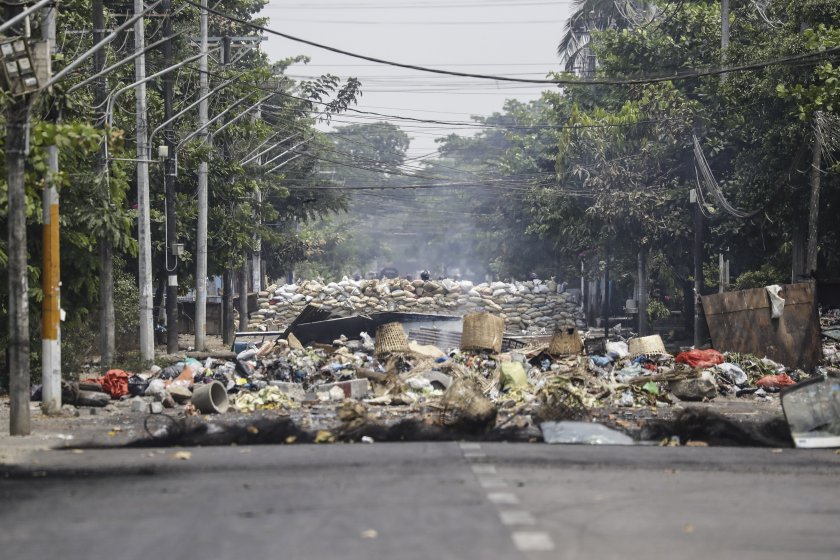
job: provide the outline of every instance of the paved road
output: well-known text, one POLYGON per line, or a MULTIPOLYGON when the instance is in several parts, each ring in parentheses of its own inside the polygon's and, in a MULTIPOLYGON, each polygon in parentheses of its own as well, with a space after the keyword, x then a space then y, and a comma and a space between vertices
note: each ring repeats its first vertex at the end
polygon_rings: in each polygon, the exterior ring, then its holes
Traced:
POLYGON ((115 450, 37 451, 15 465, 0 465, 0 557, 6 559, 115 559, 186 558, 234 560, 242 558, 315 559, 582 559, 833 559, 840 558, 840 456, 828 451, 715 448, 580 447, 533 444, 419 443, 115 450), (178 452, 191 454, 188 459, 177 459, 178 452))

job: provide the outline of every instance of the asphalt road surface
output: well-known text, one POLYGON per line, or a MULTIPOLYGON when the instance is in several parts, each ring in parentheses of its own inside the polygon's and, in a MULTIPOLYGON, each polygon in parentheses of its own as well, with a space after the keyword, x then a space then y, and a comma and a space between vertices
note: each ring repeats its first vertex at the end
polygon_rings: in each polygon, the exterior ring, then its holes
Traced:
POLYGON ((36 451, 10 465, 0 465, 0 559, 241 559, 481 559, 559 558, 566 559, 833 559, 840 559, 840 455, 827 451, 720 448, 595 447, 532 444, 423 443, 60 451, 36 451))

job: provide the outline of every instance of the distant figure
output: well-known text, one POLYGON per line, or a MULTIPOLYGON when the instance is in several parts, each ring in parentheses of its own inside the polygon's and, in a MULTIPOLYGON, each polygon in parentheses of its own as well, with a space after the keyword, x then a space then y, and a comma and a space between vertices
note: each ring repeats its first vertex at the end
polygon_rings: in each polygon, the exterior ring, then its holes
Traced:
POLYGON ((385 267, 380 271, 379 276, 380 279, 388 278, 389 279, 394 279, 399 277, 399 273, 397 268, 392 267, 385 267))
POLYGON ((356 281, 360 281, 362 277, 360 276, 362 275, 357 272, 357 273, 353 274, 353 280, 356 281))
POLYGON ((531 281, 537 280, 538 278, 537 274, 535 272, 531 272, 530 274, 529 272, 528 279, 531 281))
POLYGON ((429 281, 431 276, 429 271, 427 270, 423 270, 420 274, 420 279, 424 281, 429 281))

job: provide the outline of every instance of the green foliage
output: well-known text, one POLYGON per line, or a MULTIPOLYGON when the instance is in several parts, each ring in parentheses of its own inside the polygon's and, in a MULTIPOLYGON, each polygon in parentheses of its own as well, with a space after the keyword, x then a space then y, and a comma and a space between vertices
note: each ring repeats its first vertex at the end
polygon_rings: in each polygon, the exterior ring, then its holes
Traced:
MULTIPOLYGON (((815 112, 824 111, 830 113, 840 112, 840 67, 836 67, 830 60, 815 65, 812 75, 806 77, 807 83, 798 83, 788 86, 783 83, 777 85, 776 90, 780 97, 793 100, 797 106, 797 116, 802 121, 809 121, 815 112)), ((821 24, 814 28, 806 29, 803 33, 805 48, 811 51, 821 52, 830 49, 840 49, 840 28, 830 27, 821 24)))
POLYGON ((124 353, 132 351, 136 348, 136 341, 139 336, 139 287, 135 276, 128 272, 122 259, 115 259, 114 266, 114 298, 115 334, 117 351, 124 353))
MULTIPOLYGON (((290 190, 289 183, 310 184, 317 171, 315 161, 328 144, 315 129, 316 123, 348 108, 360 94, 358 79, 341 80, 329 74, 300 83, 283 75, 292 64, 308 62, 308 57, 290 57, 272 64, 263 51, 243 49, 235 64, 223 68, 214 58, 210 64, 211 88, 228 79, 231 83, 212 97, 210 110, 213 117, 238 100, 245 100, 229 116, 233 117, 270 91, 277 92, 265 101, 262 120, 243 118, 214 136, 212 145, 204 144, 197 138, 180 149, 176 202, 178 239, 188 248, 180 271, 189 275, 195 251, 196 210, 195 206, 196 170, 201 161, 210 162, 210 275, 239 265, 262 238, 264 251, 284 250, 277 244, 296 243, 293 226, 346 208, 346 198, 335 192, 290 190), (308 153, 279 174, 267 175, 266 169, 237 163, 261 143, 290 129, 315 140, 306 146, 308 153), (258 190, 263 194, 261 203, 254 195, 258 190)), ((62 307, 67 313, 63 341, 65 347, 66 371, 78 371, 80 362, 97 344, 95 313, 99 297, 99 244, 108 239, 115 252, 115 301, 119 350, 126 352, 137 343, 136 223, 135 160, 135 99, 131 92, 112 98, 109 126, 104 126, 94 81, 68 95, 67 90, 92 75, 87 62, 33 101, 26 173, 30 290, 34 302, 40 298, 41 222, 41 193, 49 181, 60 191, 62 307), (48 177, 48 146, 58 146, 59 173, 48 177), (108 154, 107 171, 98 172, 96 153, 108 154)), ((53 71, 59 71, 92 45, 92 34, 65 31, 89 29, 92 7, 89 0, 67 0, 58 7, 58 51, 53 57, 53 71)), ((150 177, 154 277, 163 266, 164 238, 162 167, 151 164, 150 177)), ((198 31, 199 9, 184 4, 173 12, 173 58, 178 61, 196 53, 191 38, 198 31)), ((175 72, 175 111, 179 111, 199 97, 196 69, 184 67, 175 72)), ((266 0, 235 0, 225 3, 224 11, 246 20, 265 23, 258 15, 266 0)), ((160 79, 148 83, 148 121, 153 128, 164 120, 160 79)), ((126 58, 133 50, 130 28, 105 49, 107 64, 126 58)), ((134 64, 126 64, 105 76, 105 90, 112 93, 134 80, 134 64)), ((210 17, 210 35, 251 35, 251 28, 222 18, 210 17)), ((196 110, 186 112, 174 124, 175 138, 183 138, 198 127, 196 110)), ((106 27, 112 29, 122 21, 125 6, 106 3, 106 27)), ((163 68, 163 50, 151 49, 145 57, 149 73, 163 68)), ((0 179, 0 225, 5 226, 8 202, 5 184, 0 179)), ((7 285, 0 283, 0 321, 6 322, 7 285)), ((5 276, 6 250, 5 239, 0 240, 0 273, 5 276)), ((31 304, 31 324, 36 325, 40 306, 31 304)), ((160 31, 157 22, 149 28, 148 42, 160 31)), ((33 18, 33 36, 39 35, 39 18, 33 18)), ((8 96, 0 96, 0 109, 8 104, 8 96)), ((7 345, 0 335, 0 353, 7 345)), ((33 330, 33 349, 39 337, 33 330)), ((182 287, 192 282, 182 276, 182 287)), ((37 366, 37 352, 33 352, 33 363, 37 366)), ((219 122, 210 131, 218 131, 219 122)))
POLYGON ((97 353, 98 341, 98 330, 94 321, 88 316, 80 316, 62 324, 61 329, 61 349, 62 377, 66 379, 78 380, 90 356, 97 353))
POLYGON ((735 290, 740 290, 763 287, 769 285, 785 283, 785 273, 775 268, 772 265, 766 264, 756 270, 744 272, 735 279, 733 286, 735 290))
POLYGON ((658 299, 651 298, 648 302, 646 311, 650 321, 653 321, 670 317, 671 313, 667 306, 662 301, 658 299))

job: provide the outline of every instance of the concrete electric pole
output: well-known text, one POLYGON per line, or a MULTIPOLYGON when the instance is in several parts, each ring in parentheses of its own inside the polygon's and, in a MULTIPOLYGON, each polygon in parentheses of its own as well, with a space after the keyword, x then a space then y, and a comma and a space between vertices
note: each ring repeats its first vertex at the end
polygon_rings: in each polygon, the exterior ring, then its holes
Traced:
MULTIPOLYGON (((45 187, 42 194, 42 233, 43 255, 42 288, 43 293, 42 306, 42 411, 47 414, 55 413, 61 409, 61 382, 60 249, 59 198, 56 182, 58 171, 58 147, 50 144, 47 148, 48 158, 48 173, 45 187)), ((47 65, 55 46, 55 27, 56 7, 44 8, 41 26, 42 39, 47 42, 47 65)), ((59 116, 54 112, 48 118, 57 122, 59 116)))
MULTIPOLYGON (((207 260, 208 196, 208 181, 209 163, 205 159, 199 163, 198 172, 197 201, 198 206, 197 225, 196 284, 195 335, 195 350, 202 351, 206 349, 207 260)), ((206 98, 209 89, 208 64, 208 23, 207 0, 201 0, 200 29, 200 41, 201 57, 199 61, 200 75, 200 95, 202 100, 199 106, 199 127, 206 127, 208 120, 208 102, 206 98)), ((204 141, 208 140, 209 136, 206 129, 201 136, 204 141)))
MULTIPOLYGON (((177 224, 175 182, 175 153, 174 130, 171 122, 164 132, 167 153, 164 163, 164 180, 166 204, 166 242, 165 263, 167 278, 166 303, 167 333, 167 351, 170 355, 178 352, 178 279, 177 274, 179 253, 177 241, 177 224)), ((173 114, 173 97, 174 93, 173 74, 169 71, 164 77, 164 119, 169 122, 173 114)), ((164 14, 163 32, 165 37, 172 37, 171 8, 171 0, 163 0, 162 7, 164 14)), ((172 41, 168 40, 164 45, 164 67, 169 68, 172 64, 172 41)))
MULTIPOLYGON (((148 143, 148 124, 146 86, 144 21, 142 17, 135 22, 134 30, 135 40, 135 52, 142 53, 135 59, 136 133, 137 155, 138 244, 139 248, 138 262, 139 276, 139 290, 140 294, 139 307, 140 330, 139 335, 141 360, 146 363, 151 363, 154 359, 153 291, 152 284, 152 275, 149 175, 148 162, 150 155, 148 143)), ((143 0, 134 0, 134 14, 141 14, 144 10, 143 0)))
MULTIPOLYGON (((113 362, 115 349, 114 281, 113 270, 113 242, 108 236, 103 236, 99 241, 100 263, 100 294, 99 309, 101 366, 108 368, 113 362)), ((94 101, 98 111, 98 118, 103 124, 104 133, 108 134, 105 128, 105 107, 107 98, 106 79, 103 74, 94 81, 94 101)), ((95 45, 105 37, 103 0, 93 0, 92 5, 93 37, 95 45)), ((107 189, 108 181, 108 167, 104 141, 96 155, 96 179, 100 186, 107 189)), ((94 74, 99 74, 105 67, 105 53, 102 49, 93 54, 94 74)), ((105 191, 104 195, 110 197, 110 193, 105 191)))

